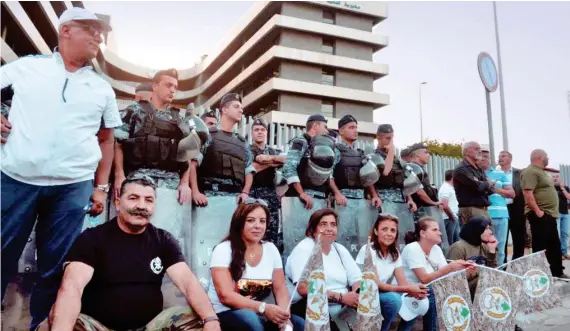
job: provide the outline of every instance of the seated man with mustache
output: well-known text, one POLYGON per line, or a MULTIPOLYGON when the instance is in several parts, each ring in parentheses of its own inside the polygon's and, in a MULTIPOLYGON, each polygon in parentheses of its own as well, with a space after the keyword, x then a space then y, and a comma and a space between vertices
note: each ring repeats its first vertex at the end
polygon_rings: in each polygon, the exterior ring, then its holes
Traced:
POLYGON ((171 234, 150 224, 150 219, 155 209, 156 187, 154 180, 147 175, 133 175, 124 180, 121 186, 119 199, 115 202, 119 216, 111 221, 85 231, 78 237, 64 262, 65 269, 62 283, 48 320, 41 324, 38 330, 154 330, 171 329, 218 331, 220 327, 218 319, 204 290, 186 263, 178 244, 171 234), (162 311, 163 305, 161 286, 165 272, 185 296, 187 301, 191 307, 173 307, 162 311))

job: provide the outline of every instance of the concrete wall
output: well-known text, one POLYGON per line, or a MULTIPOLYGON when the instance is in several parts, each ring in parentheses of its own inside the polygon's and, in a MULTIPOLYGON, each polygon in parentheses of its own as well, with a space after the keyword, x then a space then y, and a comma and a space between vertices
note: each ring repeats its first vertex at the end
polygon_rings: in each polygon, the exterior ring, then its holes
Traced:
POLYGON ((320 98, 282 93, 279 98, 279 110, 282 111, 294 113, 304 114, 308 115, 320 112, 322 102, 320 98))
POLYGON ((348 114, 354 116, 357 120, 362 121, 373 122, 373 107, 371 106, 339 100, 335 104, 335 117, 340 118, 348 114))
POLYGON ((335 42, 335 54, 341 56, 363 60, 368 61, 373 61, 372 57, 373 53, 372 47, 365 44, 357 43, 344 40, 337 39, 335 42))
POLYGON ((335 12, 335 24, 340 26, 352 28, 370 32, 372 32, 373 22, 372 18, 368 18, 340 11, 335 12))
POLYGON ((303 3, 297 2, 294 3, 290 2, 284 2, 282 6, 282 12, 281 10, 282 15, 322 22, 323 12, 322 8, 321 8, 303 3))
POLYGON ((280 66, 280 72, 279 77, 289 79, 309 82, 316 83, 320 84, 322 80, 322 70, 320 66, 310 65, 305 64, 301 63, 289 62, 283 61, 280 66))
POLYGON ((373 83, 374 79, 370 74, 348 71, 340 69, 336 69, 335 72, 335 86, 351 88, 361 90, 369 91, 373 91, 373 83))
POLYGON ((281 32, 280 45, 288 47, 306 50, 318 52, 321 52, 322 48, 322 37, 318 35, 314 35, 288 30, 281 32))

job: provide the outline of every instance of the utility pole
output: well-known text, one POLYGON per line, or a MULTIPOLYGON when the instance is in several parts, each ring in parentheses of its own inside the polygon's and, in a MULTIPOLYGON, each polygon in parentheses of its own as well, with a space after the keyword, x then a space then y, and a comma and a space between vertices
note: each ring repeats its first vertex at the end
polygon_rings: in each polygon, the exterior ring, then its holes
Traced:
POLYGON ((497 55, 498 65, 498 79, 500 86, 500 91, 499 89, 500 96, 501 116, 502 130, 503 146, 503 150, 509 151, 508 142, 508 137, 507 124, 505 104, 504 93, 504 83, 502 71, 502 64, 500 42, 499 33, 497 12, 496 7, 496 1, 493 1, 494 20, 496 40, 497 55))
POLYGON ((419 106, 420 124, 420 132, 421 142, 425 141, 424 140, 423 129, 423 120, 422 101, 422 86, 427 84, 427 82, 421 82, 419 85, 419 106))

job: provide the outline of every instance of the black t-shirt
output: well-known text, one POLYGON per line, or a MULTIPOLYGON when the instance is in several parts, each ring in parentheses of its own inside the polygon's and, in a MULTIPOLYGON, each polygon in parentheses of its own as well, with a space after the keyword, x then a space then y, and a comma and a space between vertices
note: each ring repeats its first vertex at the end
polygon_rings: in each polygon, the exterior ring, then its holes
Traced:
MULTIPOLYGON (((560 186, 558 184, 555 188, 558 195, 559 201, 559 213, 562 214, 568 214, 569 212, 569 206, 568 208, 569 202, 568 200, 562 191, 560 186)), ((565 185, 565 190, 570 193, 570 190, 567 185, 566 187, 565 185)))
POLYGON ((82 262, 94 268, 93 277, 85 289, 82 298, 82 307, 81 312, 94 318, 107 327, 116 330, 136 329, 144 326, 162 311, 163 301, 161 286, 164 274, 169 267, 185 260, 177 242, 171 234, 150 224, 142 234, 137 235, 127 234, 120 229, 115 218, 109 222, 87 230, 81 234, 75 242, 66 259, 67 262, 82 262))

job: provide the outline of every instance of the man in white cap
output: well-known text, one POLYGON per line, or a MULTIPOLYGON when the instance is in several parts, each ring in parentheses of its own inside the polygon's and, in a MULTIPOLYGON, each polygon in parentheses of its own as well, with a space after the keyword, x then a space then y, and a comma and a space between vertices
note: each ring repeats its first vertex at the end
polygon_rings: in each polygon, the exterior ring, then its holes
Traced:
POLYGON ((46 318, 55 299, 62 274, 62 263, 65 255, 81 231, 86 211, 94 216, 103 212, 109 187, 108 180, 112 162, 114 138, 113 129, 121 124, 115 96, 112 87, 87 65, 95 58, 104 37, 111 27, 88 10, 81 8, 70 8, 60 16, 58 34, 58 46, 50 56, 28 56, 0 67, 1 88, 12 85, 14 95, 9 118, 2 118, 2 133, 6 134, 1 146, 2 162, 1 185, 2 298, 8 283, 17 271, 18 260, 37 220, 36 231, 38 266, 38 277, 31 297, 30 308, 33 328, 46 318))

